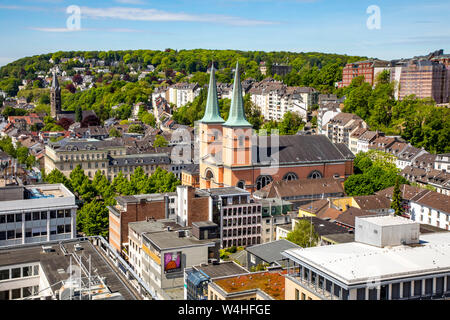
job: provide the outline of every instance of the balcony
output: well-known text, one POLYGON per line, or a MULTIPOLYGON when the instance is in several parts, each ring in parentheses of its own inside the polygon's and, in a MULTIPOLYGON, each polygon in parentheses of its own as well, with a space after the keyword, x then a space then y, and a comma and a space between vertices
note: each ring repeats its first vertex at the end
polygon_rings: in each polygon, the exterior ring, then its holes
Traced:
POLYGON ((288 278, 292 281, 308 291, 319 297, 320 299, 325 300, 342 300, 341 298, 327 291, 323 288, 321 289, 317 283, 317 285, 307 280, 301 278, 298 273, 292 273, 285 276, 288 278))

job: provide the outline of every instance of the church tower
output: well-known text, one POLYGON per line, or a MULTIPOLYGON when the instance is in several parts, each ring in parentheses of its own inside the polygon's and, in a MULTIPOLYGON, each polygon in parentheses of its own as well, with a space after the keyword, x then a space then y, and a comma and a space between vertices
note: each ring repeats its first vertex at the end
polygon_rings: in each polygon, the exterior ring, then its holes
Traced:
POLYGON ((250 169, 252 165, 252 156, 251 152, 252 148, 252 125, 246 120, 242 92, 239 70, 239 65, 237 62, 236 67, 233 88, 231 105, 228 119, 223 125, 223 154, 224 176, 224 184, 230 186, 238 186, 243 188, 243 185, 251 184, 251 180, 241 176, 246 168, 250 169), (244 170, 240 172, 237 171, 244 170))
POLYGON ((53 76, 52 83, 50 91, 51 112, 51 117, 56 119, 58 115, 61 111, 61 88, 60 88, 56 73, 54 72, 53 71, 53 76))
POLYGON ((199 121, 200 153, 199 166, 200 188, 213 188, 223 186, 222 147, 222 126, 225 121, 220 116, 214 67, 214 63, 212 63, 210 77, 207 100, 204 117, 199 121))

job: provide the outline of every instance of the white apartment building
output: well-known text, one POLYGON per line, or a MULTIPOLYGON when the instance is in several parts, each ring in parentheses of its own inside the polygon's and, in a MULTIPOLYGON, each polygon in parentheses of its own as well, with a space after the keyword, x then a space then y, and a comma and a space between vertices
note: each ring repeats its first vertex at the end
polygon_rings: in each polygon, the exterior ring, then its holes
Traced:
POLYGON ((0 246, 9 246, 43 242, 54 240, 72 239, 76 237, 76 215, 77 207, 75 203, 75 196, 62 184, 47 184, 43 185, 16 186, 0 188, 0 246))
POLYGON ((308 108, 317 103, 318 99, 318 93, 315 89, 307 87, 288 87, 283 82, 274 80, 269 78, 253 85, 249 92, 253 103, 260 108, 262 114, 266 120, 273 120, 280 121, 286 112, 294 112, 300 115, 306 121, 308 108))
POLYGON ((417 222, 430 225, 441 228, 446 230, 450 230, 450 196, 440 193, 432 191, 424 193, 420 193, 412 198, 409 202, 409 211, 410 219, 417 222))
POLYGON ((359 116, 349 113, 343 113, 341 112, 331 119, 328 122, 324 129, 325 130, 324 134, 334 143, 343 143, 349 146, 350 142, 350 137, 353 132, 360 128, 368 128, 367 124, 359 116))
POLYGON ((435 160, 434 169, 439 170, 441 170, 445 172, 449 172, 450 174, 450 153, 446 153, 446 154, 438 154, 435 160))

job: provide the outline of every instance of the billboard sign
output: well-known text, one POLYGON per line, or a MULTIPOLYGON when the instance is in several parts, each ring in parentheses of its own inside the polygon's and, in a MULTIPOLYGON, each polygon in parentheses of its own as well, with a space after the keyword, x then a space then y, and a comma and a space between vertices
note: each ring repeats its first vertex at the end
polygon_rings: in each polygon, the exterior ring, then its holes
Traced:
POLYGON ((164 253, 164 272, 166 273, 179 272, 181 271, 181 252, 167 252, 169 253, 164 253))

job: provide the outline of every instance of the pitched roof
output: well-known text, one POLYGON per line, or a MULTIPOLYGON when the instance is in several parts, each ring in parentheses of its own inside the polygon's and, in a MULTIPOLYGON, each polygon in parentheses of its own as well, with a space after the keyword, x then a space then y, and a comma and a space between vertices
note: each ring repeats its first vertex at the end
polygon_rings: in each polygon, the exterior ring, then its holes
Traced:
POLYGON ((379 195, 370 195, 366 196, 354 196, 353 198, 354 200, 362 210, 376 210, 381 209, 390 208, 391 203, 390 200, 383 196, 379 195))
MULTIPOLYGON (((262 157, 277 157, 280 164, 307 162, 345 161, 355 158, 349 149, 345 145, 332 143, 329 138, 324 135, 287 135, 285 136, 279 136, 278 143, 278 153, 271 153, 277 151, 277 146, 271 147, 272 143, 271 138, 267 139, 267 146, 264 148, 262 143, 258 143, 254 152, 256 159, 256 163, 264 164, 262 157)), ((261 139, 266 137, 257 137, 261 139)))
POLYGON ((328 218, 332 220, 336 220, 339 216, 339 215, 343 213, 343 212, 338 210, 334 208, 328 208, 324 211, 322 211, 317 214, 317 217, 321 219, 326 219, 328 218))
MULTIPOLYGON (((403 185, 400 185, 400 190, 402 194, 402 198, 409 201, 410 200, 414 197, 419 194, 428 192, 430 190, 428 190, 418 187, 405 184, 401 184, 403 185)), ((392 199, 393 195, 394 186, 393 186, 377 192, 376 194, 382 196, 383 196, 389 199, 392 199)))
POLYGON ((284 180, 273 182, 262 189, 254 193, 257 194, 266 194, 268 198, 282 198, 299 196, 303 195, 338 194, 344 194, 344 190, 339 180, 332 178, 325 178, 321 179, 302 179, 287 181, 284 180))
POLYGON ((325 211, 328 207, 329 203, 327 199, 322 199, 320 200, 314 201, 308 204, 301 205, 298 209, 317 215, 318 214, 325 211))
POLYGON ((354 228, 355 226, 355 217, 370 215, 373 215, 373 212, 369 212, 364 210, 359 209, 355 207, 350 207, 345 211, 340 214, 335 220, 337 221, 335 222, 341 223, 350 227, 354 228))
POLYGON ((450 214, 450 196, 445 195, 437 192, 431 191, 429 191, 424 194, 419 194, 412 198, 411 201, 443 212, 450 214))
POLYGON ((300 248, 299 246, 289 241, 284 239, 279 240, 270 242, 256 245, 246 248, 245 250, 250 253, 258 257, 268 263, 273 263, 281 260, 284 258, 281 254, 282 251, 293 248, 300 248))

